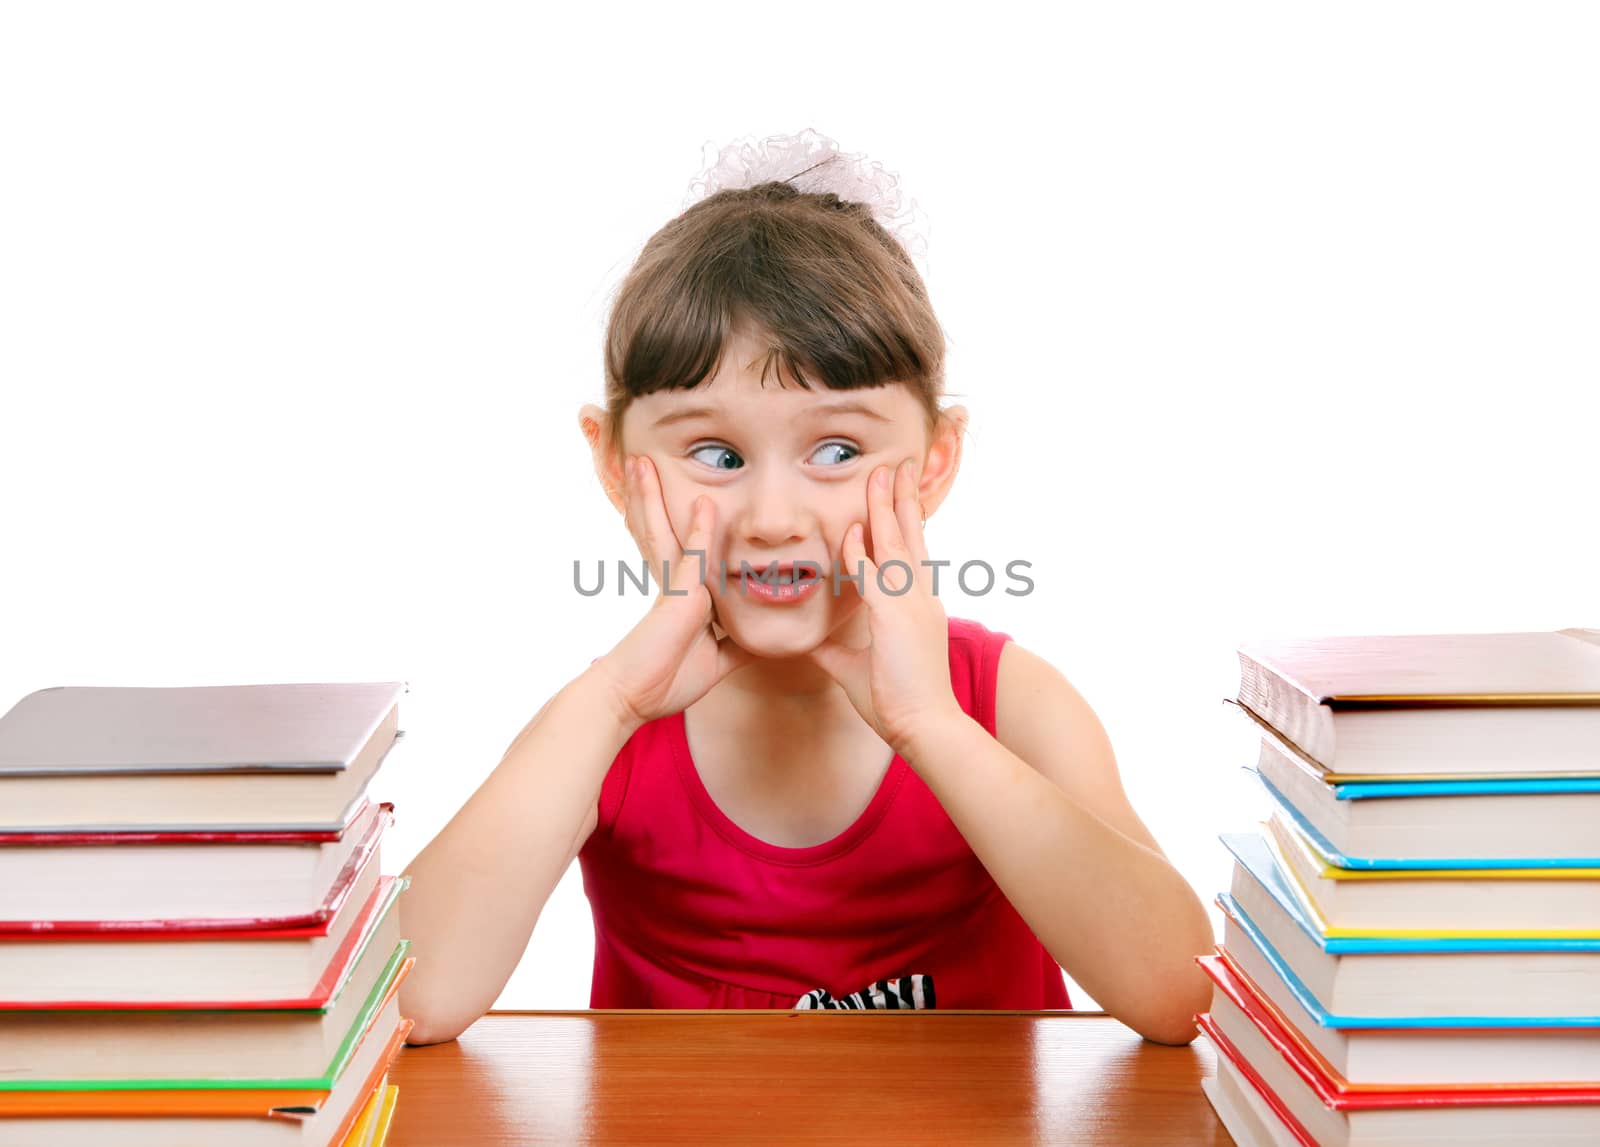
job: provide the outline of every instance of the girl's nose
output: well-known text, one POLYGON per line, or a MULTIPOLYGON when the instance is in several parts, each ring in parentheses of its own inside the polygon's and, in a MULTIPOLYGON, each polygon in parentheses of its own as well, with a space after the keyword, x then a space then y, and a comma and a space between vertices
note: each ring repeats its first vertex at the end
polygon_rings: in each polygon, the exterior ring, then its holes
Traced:
POLYGON ((778 476, 770 473, 747 486, 747 502, 744 508, 742 527, 746 542, 752 546, 772 547, 803 540, 805 536, 803 525, 805 513, 794 490, 778 476))

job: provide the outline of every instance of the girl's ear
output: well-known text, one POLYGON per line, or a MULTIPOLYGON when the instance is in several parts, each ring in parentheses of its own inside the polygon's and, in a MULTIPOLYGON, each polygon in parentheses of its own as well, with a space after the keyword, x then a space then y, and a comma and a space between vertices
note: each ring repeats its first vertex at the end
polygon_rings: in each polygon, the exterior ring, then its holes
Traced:
POLYGON ((596 475, 609 500, 619 512, 625 512, 626 505, 623 492, 625 459, 612 449, 610 442, 609 417, 603 409, 593 404, 584 404, 579 413, 580 429, 591 451, 596 475))
POLYGON ((965 406, 955 405, 942 411, 922 466, 918 489, 918 496, 925 516, 931 516, 946 496, 956 477, 961 459, 961 451, 969 415, 965 406))

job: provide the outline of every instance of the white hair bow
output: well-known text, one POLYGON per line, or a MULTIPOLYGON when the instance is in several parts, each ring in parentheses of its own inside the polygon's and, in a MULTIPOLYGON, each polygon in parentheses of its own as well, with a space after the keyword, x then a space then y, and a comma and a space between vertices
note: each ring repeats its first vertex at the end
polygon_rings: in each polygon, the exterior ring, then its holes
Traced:
MULTIPOLYGON (((901 189, 899 176, 862 154, 841 152, 838 143, 808 127, 797 134, 742 138, 722 146, 707 167, 690 184, 684 207, 725 188, 748 188, 767 181, 787 182, 802 193, 834 193, 842 200, 866 204, 879 224, 920 264, 926 261, 929 220, 914 199, 908 198, 901 189)), ((712 140, 702 145, 702 157, 716 145, 712 140)))

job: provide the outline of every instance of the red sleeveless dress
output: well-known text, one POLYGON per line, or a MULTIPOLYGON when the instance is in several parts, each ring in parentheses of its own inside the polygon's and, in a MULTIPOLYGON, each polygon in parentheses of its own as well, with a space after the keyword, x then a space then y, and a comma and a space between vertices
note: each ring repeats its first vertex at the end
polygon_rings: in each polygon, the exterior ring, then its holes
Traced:
MULTIPOLYGON (((1071 1007, 1060 967, 1002 893, 927 786, 898 754, 858 820, 828 842, 801 848, 775 846, 743 831, 713 802, 691 760, 681 712, 643 724, 618 753, 602 785, 597 827, 579 854, 584 889, 591 905, 596 939, 591 1008, 793 1008, 804 994, 819 988, 841 998, 879 981, 920 974, 933 979, 939 1008, 1062 1009, 1071 1007)), ((949 618, 949 664, 953 690, 962 708, 993 736, 999 652, 1010 636, 969 620, 949 618)))

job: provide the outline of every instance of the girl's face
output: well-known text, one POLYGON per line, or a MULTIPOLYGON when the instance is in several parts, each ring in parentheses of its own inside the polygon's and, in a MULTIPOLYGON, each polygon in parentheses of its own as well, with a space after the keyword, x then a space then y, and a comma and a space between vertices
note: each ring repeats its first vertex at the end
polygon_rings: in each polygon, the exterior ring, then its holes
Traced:
POLYGON ((907 387, 897 384, 846 392, 777 384, 774 368, 764 387, 759 379, 765 347, 744 333, 727 340, 718 373, 691 391, 664 391, 636 399, 624 413, 622 438, 628 453, 648 455, 659 474, 667 512, 680 543, 689 530, 692 502, 704 493, 716 504, 716 522, 705 565, 719 624, 744 648, 768 657, 797 656, 817 646, 863 606, 853 584, 844 582, 841 549, 846 530, 857 521, 864 523, 868 556, 875 558, 867 509, 867 480, 876 467, 913 459, 923 513, 931 514, 954 478, 965 411, 956 407, 934 442, 928 440, 924 409, 907 387), (740 581, 741 561, 758 573, 769 563, 793 563, 807 560, 823 571, 822 584, 796 601, 776 601, 740 581), (840 569, 839 593, 834 594, 831 573, 840 569), (718 573, 726 562, 726 585, 718 573))

